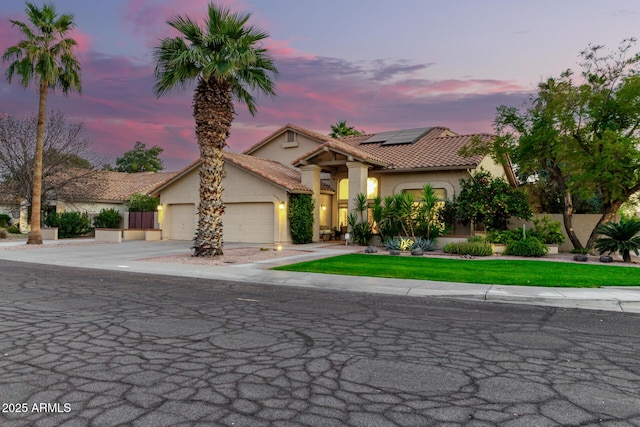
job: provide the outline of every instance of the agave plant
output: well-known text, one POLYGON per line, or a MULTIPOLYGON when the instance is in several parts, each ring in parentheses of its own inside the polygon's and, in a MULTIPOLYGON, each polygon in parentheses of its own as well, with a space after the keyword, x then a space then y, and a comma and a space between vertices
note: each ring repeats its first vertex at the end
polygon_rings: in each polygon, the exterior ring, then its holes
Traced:
POLYGON ((622 256, 624 262, 631 262, 630 253, 632 251, 639 256, 640 246, 640 236, 636 235, 640 232, 640 220, 633 218, 628 220, 622 220, 618 223, 609 222, 600 226, 597 231, 598 233, 607 237, 598 238, 595 247, 601 254, 607 253, 609 254, 619 252, 622 256))

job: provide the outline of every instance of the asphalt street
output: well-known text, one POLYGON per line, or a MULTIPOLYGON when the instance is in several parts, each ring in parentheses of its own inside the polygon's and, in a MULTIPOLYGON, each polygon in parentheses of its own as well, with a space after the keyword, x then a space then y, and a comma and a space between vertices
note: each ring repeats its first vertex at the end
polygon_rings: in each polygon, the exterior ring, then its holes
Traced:
POLYGON ((640 425, 640 314, 610 312, 270 286, 227 281, 151 275, 0 261, 0 424, 4 426, 233 426, 391 426, 466 425, 471 426, 640 425))

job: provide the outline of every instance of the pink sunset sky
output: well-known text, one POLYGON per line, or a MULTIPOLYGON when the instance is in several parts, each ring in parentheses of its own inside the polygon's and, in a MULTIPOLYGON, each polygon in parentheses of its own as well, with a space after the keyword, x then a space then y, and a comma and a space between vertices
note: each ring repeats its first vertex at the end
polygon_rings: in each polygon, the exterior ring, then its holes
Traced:
MULTIPOLYGON (((344 119, 351 125, 368 132, 431 126, 446 126, 459 133, 491 132, 495 110, 501 104, 521 106, 542 79, 558 75, 567 68, 577 69, 578 53, 592 43, 615 49, 621 40, 636 36, 640 7, 635 0, 594 1, 590 0, 461 0, 448 2, 423 0, 324 0, 318 3, 298 0, 221 0, 232 9, 253 13, 252 21, 272 35, 266 44, 280 69, 276 99, 258 98, 258 114, 253 118, 244 107, 239 105, 228 143, 232 151, 241 152, 288 122, 326 134, 330 133, 330 125, 344 119)), ((165 20, 177 14, 198 18, 205 16, 208 0, 54 0, 58 13, 75 13, 74 37, 79 43, 77 54, 82 66, 83 95, 54 93, 49 98, 48 109, 63 110, 69 120, 82 121, 96 151, 109 163, 139 142, 164 148, 163 159, 167 170, 178 170, 198 157, 191 106, 192 88, 157 99, 153 96, 153 48, 160 38, 171 34, 165 20)), ((23 117, 37 112, 37 95, 34 86, 24 90, 16 79, 10 86, 4 78, 0 80, 0 112, 23 117)), ((0 7, 0 50, 18 42, 20 35, 9 19, 26 20, 24 1, 2 0, 0 7)), ((8 64, 1 64, 3 75, 8 64)))

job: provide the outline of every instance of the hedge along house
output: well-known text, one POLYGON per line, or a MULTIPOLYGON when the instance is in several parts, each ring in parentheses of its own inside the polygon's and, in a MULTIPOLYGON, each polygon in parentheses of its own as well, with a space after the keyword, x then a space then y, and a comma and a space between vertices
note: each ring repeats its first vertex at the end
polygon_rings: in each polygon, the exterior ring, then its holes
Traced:
MULTIPOLYGON (((480 167, 515 184, 515 177, 509 163, 497 164, 489 157, 477 156, 466 158, 459 155, 458 151, 474 137, 488 139, 492 135, 458 135, 446 127, 429 127, 354 136, 336 139, 288 123, 241 154, 226 152, 223 183, 224 191, 225 213, 223 217, 224 237, 226 242, 289 243, 291 239, 287 215, 289 194, 311 194, 315 200, 314 221, 314 241, 319 241, 323 229, 345 229, 347 214, 353 209, 355 194, 366 193, 370 201, 377 195, 383 197, 403 192, 419 192, 424 184, 431 184, 441 199, 453 199, 460 191, 459 179, 468 177, 480 167)), ((173 178, 149 193, 160 198, 162 210, 159 220, 164 239, 192 240, 195 233, 199 197, 198 162, 194 162, 173 178)), ((455 230, 469 235, 470 229, 455 230)))

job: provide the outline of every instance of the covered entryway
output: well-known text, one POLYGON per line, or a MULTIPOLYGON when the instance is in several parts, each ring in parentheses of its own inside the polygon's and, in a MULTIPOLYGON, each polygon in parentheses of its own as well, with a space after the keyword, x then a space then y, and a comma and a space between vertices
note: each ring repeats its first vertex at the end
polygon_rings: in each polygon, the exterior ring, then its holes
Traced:
POLYGON ((269 243, 274 243, 274 203, 229 203, 225 205, 225 212, 223 216, 223 234, 225 242, 269 243))
POLYGON ((172 204, 168 206, 168 215, 170 218, 170 234, 169 238, 172 240, 192 240, 195 234, 196 218, 195 204, 172 204))

